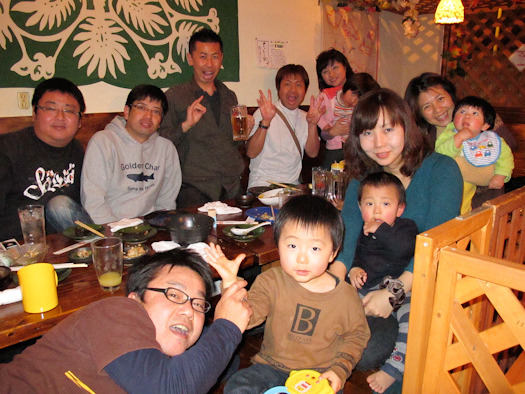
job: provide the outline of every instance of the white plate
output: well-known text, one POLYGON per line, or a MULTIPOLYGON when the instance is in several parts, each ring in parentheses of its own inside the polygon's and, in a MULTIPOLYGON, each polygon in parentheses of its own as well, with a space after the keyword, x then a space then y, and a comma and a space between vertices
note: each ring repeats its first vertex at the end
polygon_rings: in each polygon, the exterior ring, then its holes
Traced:
POLYGON ((258 198, 263 204, 271 206, 278 206, 279 202, 279 199, 278 194, 284 190, 284 188, 279 188, 277 189, 273 189, 263 193, 258 196, 258 198))

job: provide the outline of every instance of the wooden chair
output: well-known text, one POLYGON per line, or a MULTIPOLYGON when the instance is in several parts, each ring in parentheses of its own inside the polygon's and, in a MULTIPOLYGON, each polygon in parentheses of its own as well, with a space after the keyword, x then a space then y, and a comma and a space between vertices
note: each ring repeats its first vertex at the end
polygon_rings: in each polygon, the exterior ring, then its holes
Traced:
MULTIPOLYGON (((428 351, 430 329, 432 317, 431 313, 436 293, 441 290, 436 288, 436 277, 439 269, 442 249, 449 247, 478 255, 501 257, 523 264, 524 246, 524 223, 523 212, 525 208, 525 187, 483 204, 485 205, 468 215, 456 218, 444 224, 419 235, 416 242, 414 276, 411 307, 403 390, 404 393, 421 393, 427 354, 433 359, 434 355, 428 351)), ((469 313, 476 328, 481 330, 493 325, 493 309, 489 303, 481 298, 469 303, 469 313)), ((473 368, 464 368, 461 373, 463 387, 468 387, 475 375, 473 368)))
POLYGON ((427 357, 424 367, 422 387, 416 392, 431 393, 462 393, 469 389, 468 381, 463 380, 458 370, 474 368, 488 391, 492 393, 504 393, 525 392, 525 309, 514 291, 525 292, 525 267, 521 264, 514 263, 448 247, 441 251, 427 352, 432 357, 427 357), (501 321, 483 330, 478 330, 477 325, 470 313, 470 305, 481 297, 486 297, 496 311, 501 321), (522 352, 504 374, 493 355, 518 345, 522 352))

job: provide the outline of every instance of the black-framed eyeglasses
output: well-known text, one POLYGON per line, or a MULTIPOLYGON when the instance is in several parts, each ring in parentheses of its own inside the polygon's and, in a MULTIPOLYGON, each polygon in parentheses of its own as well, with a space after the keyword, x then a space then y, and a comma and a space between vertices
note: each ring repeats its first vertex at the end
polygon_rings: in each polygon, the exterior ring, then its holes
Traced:
POLYGON ((152 115, 158 116, 161 117, 163 116, 163 111, 158 109, 152 109, 147 107, 147 106, 140 104, 131 104, 131 107, 135 108, 137 111, 143 114, 145 114, 149 111, 151 111, 152 115))
POLYGON ((40 106, 36 105, 35 107, 43 111, 44 113, 53 114, 58 117, 60 112, 62 112, 63 116, 69 118, 77 118, 81 116, 81 112, 76 112, 72 110, 66 109, 61 109, 53 107, 48 107, 40 106))
POLYGON ((192 308, 196 311, 200 313, 207 313, 211 308, 211 304, 204 299, 198 298, 193 298, 189 297, 186 293, 178 289, 174 288, 144 288, 147 290, 159 292, 164 294, 167 299, 172 302, 178 304, 184 304, 188 301, 190 301, 192 308))

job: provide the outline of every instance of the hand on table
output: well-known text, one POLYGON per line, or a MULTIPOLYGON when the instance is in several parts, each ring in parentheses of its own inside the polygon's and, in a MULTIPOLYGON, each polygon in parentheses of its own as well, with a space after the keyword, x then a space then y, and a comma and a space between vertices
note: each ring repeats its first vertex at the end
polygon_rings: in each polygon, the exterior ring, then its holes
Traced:
POLYGON ((223 282, 222 285, 224 289, 228 288, 237 281, 237 275, 241 263, 247 255, 243 254, 239 254, 234 260, 229 260, 224 254, 220 246, 210 242, 210 246, 206 250, 206 261, 214 268, 215 268, 221 277, 223 282))

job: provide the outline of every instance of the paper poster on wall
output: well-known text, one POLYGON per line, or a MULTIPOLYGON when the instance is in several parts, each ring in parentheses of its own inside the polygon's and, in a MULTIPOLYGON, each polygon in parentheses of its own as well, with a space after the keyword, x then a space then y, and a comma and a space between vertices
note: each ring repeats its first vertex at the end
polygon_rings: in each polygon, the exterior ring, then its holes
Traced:
POLYGON ((323 49, 335 48, 340 51, 347 57, 354 72, 367 72, 377 79, 378 49, 379 14, 376 12, 352 11, 342 8, 335 8, 329 5, 325 5, 322 9, 323 13, 322 25, 323 49))
POLYGON ((256 38, 256 51, 257 65, 260 67, 277 69, 287 64, 286 55, 288 45, 288 41, 276 41, 260 39, 256 38))

